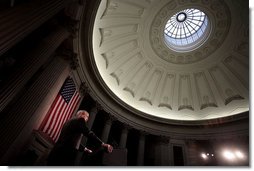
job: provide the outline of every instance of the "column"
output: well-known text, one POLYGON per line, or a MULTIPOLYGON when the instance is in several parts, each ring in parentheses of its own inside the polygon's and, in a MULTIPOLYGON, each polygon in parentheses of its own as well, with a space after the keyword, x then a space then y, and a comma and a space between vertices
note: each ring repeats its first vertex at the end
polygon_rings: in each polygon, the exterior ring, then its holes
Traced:
MULTIPOLYGON (((15 151, 17 147, 21 144, 20 142, 24 141, 30 136, 32 131, 35 126, 31 124, 29 121, 33 118, 36 111, 44 99, 50 91, 54 84, 58 78, 69 66, 67 62, 63 60, 56 56, 55 59, 49 63, 49 65, 35 78, 37 79, 28 86, 24 92, 23 96, 16 100, 12 107, 5 115, 2 119, 2 122, 0 128, 0 137, 1 141, 0 150, 0 156, 3 156, 3 159, 8 158, 3 155, 10 149, 10 151, 14 150, 18 155, 19 151, 15 151), (17 139, 18 135, 20 139, 17 139), (32 125, 27 125, 29 123, 32 125), (19 136, 22 134, 22 137, 19 136)), ((14 154, 13 152, 9 154, 14 154)))
POLYGON ((52 33, 47 37, 41 41, 41 42, 37 47, 37 48, 28 53, 26 58, 24 59, 23 64, 16 73, 14 73, 0 91, 0 112, 4 111, 3 110, 10 102, 15 97, 28 81, 38 70, 50 57, 64 40, 70 35, 64 28, 59 27, 58 30, 52 33))
POLYGON ((144 158, 145 142, 145 135, 147 135, 143 132, 141 132, 140 135, 138 147, 137 162, 137 166, 144 166, 144 158))
POLYGON ((199 152, 198 150, 198 146, 196 142, 196 140, 186 140, 187 148, 186 152, 187 154, 188 161, 187 165, 193 166, 197 166, 200 165, 200 159, 198 157, 201 155, 197 152, 199 152))
POLYGON ((14 7, 0 13, 0 33, 1 31, 0 38, 0 56, 8 50, 14 45, 40 26, 51 18, 66 6, 72 0, 44 0, 42 1, 32 1, 29 3, 14 7))
POLYGON ((109 114, 108 114, 106 122, 104 126, 104 127, 101 140, 106 143, 108 140, 108 138, 112 124, 115 119, 114 117, 109 114))
POLYGON ((130 127, 126 125, 124 125, 122 130, 120 140, 119 147, 122 148, 126 148, 127 139, 128 135, 128 130, 129 132, 130 127))
POLYGON ((161 136, 160 138, 160 142, 159 142, 161 154, 159 155, 161 156, 160 161, 160 165, 163 166, 169 166, 170 164, 170 150, 169 137, 167 137, 161 136))
POLYGON ((89 114, 89 119, 87 125, 90 130, 92 127, 97 114, 102 108, 100 104, 96 103, 97 104, 93 107, 89 113, 90 115, 89 114))

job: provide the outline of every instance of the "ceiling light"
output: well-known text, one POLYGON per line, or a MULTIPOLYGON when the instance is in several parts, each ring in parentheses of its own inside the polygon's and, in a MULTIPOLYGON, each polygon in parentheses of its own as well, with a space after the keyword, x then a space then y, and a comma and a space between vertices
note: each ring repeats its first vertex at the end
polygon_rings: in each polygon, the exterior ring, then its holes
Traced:
POLYGON ((207 155, 205 153, 201 153, 201 157, 204 159, 207 159, 207 155))
POLYGON ((224 155, 225 159, 230 160, 234 160, 236 156, 235 155, 235 154, 230 151, 226 150, 223 152, 223 157, 224 155))
POLYGON ((240 159, 243 159, 244 157, 243 153, 239 151, 236 151, 235 154, 236 157, 240 159))

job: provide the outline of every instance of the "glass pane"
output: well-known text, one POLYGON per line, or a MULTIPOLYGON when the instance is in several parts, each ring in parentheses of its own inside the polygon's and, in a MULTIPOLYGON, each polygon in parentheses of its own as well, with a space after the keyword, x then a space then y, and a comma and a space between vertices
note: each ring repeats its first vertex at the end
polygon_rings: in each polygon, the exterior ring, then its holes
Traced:
POLYGON ((166 39, 176 45, 186 45, 192 43, 202 36, 207 26, 208 20, 205 14, 201 11, 197 9, 191 8, 180 11, 173 15, 167 23, 165 27, 164 33, 169 37, 166 39), (168 40, 171 39, 173 40, 168 40))

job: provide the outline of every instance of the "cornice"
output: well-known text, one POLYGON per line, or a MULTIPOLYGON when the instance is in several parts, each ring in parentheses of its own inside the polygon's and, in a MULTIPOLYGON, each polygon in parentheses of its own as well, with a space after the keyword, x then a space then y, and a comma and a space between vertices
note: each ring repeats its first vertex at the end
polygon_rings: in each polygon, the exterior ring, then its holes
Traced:
POLYGON ((79 55, 82 69, 78 70, 79 74, 83 82, 85 82, 89 90, 89 93, 94 100, 102 106, 103 110, 115 116, 119 121, 131 126, 132 127, 141 131, 148 132, 152 134, 173 137, 185 137, 201 139, 205 138, 208 139, 215 136, 236 135, 245 133, 248 129, 248 113, 240 114, 223 118, 199 121, 184 121, 165 119, 149 115, 148 115, 133 108, 126 104, 113 93, 104 82, 97 69, 94 59, 92 47, 92 36, 94 20, 96 15, 96 11, 101 0, 95 0, 93 1, 89 1, 84 9, 81 22, 81 26, 79 32, 79 40, 80 46, 79 53, 82 55, 79 55))
POLYGON ((152 48, 157 55, 164 60, 170 63, 179 64, 188 64, 203 60, 208 57, 216 50, 221 46, 225 39, 228 33, 229 28, 231 23, 231 18, 229 10, 227 6, 223 1, 202 1, 200 6, 200 1, 182 1, 181 3, 174 0, 168 3, 160 10, 158 12, 155 16, 152 22, 150 32, 150 40, 152 48), (189 52, 182 53, 178 53, 168 48, 164 42, 164 36, 159 33, 164 33, 164 27, 166 23, 169 18, 167 17, 173 15, 180 10, 186 9, 187 8, 207 9, 206 10, 208 16, 209 24, 209 28, 212 27, 209 34, 208 39, 203 43, 201 47, 193 51, 189 52))

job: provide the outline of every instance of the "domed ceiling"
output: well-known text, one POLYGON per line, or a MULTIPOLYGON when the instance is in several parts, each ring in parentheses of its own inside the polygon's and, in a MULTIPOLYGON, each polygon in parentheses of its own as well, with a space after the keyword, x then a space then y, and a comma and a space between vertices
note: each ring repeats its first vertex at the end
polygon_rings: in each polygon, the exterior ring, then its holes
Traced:
MULTIPOLYGON (((94 25, 93 34, 93 52, 97 68, 102 78, 112 93, 131 107, 149 115, 161 118, 177 120, 202 120, 218 118, 238 114, 249 110, 249 59, 248 10, 241 7, 244 5, 241 1, 229 0, 224 1, 222 0, 102 0, 98 9, 94 25), (187 9, 196 9, 203 12, 207 18, 206 32, 195 41, 183 46, 170 46, 165 38, 165 27, 170 18, 187 9)), ((190 17, 182 13, 179 16, 179 22, 187 18, 190 17)), ((177 32, 172 30, 172 34, 177 32)), ((186 28, 185 33, 189 30, 186 28)))

